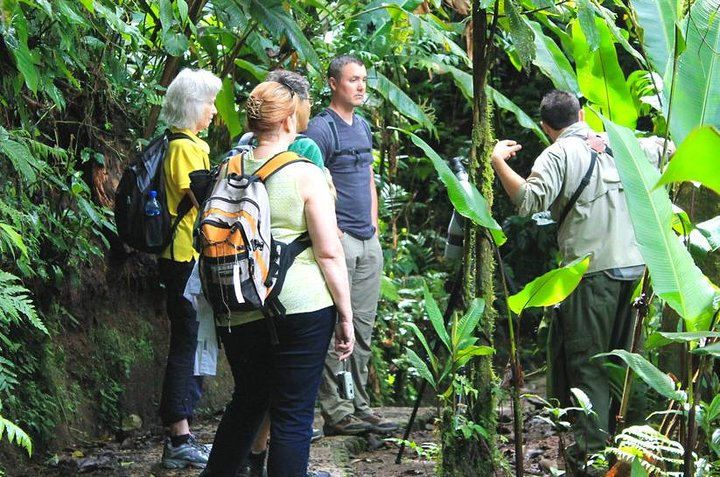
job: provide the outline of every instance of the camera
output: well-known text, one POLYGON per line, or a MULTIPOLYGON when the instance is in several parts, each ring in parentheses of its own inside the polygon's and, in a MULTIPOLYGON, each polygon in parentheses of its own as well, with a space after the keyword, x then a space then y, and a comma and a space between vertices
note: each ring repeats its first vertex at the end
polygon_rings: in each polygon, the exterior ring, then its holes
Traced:
POLYGON ((351 373, 345 370, 336 373, 336 379, 338 386, 338 390, 339 396, 343 399, 349 400, 353 400, 355 396, 354 389, 353 379, 351 373))
MULTIPOLYGON (((458 260, 462 258, 464 237, 464 226, 465 218, 454 210, 448 227, 446 247, 444 253, 445 258, 458 260)), ((463 163, 464 158, 460 156, 452 157, 448 162, 450 168, 463 187, 469 192, 470 188, 469 177, 463 163)))

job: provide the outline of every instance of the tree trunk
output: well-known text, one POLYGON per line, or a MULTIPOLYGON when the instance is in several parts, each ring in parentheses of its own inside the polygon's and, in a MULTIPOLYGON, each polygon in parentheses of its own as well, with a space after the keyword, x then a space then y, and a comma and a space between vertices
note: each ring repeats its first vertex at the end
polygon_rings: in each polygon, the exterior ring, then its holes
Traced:
MULTIPOLYGON (((497 424, 497 381, 491 356, 483 356, 475 360, 467 375, 478 395, 467 398, 466 406, 458 406, 457 413, 482 428, 481 433, 476 433, 467 439, 456 427, 457 419, 452 406, 446 406, 441 417, 442 453, 441 471, 443 476, 466 476, 471 475, 481 477, 507 474, 507 468, 498 449, 496 428, 497 424)), ((492 115, 485 89, 492 53, 492 39, 494 24, 489 28, 487 22, 487 12, 480 8, 478 0, 473 1, 473 76, 474 98, 472 143, 469 172, 472 179, 488 202, 492 204, 494 175, 489 159, 488 150, 492 140, 490 121, 492 115)), ((464 294, 466 303, 477 296, 483 297, 486 303, 485 312, 477 328, 483 332, 480 344, 492 346, 496 314, 492 307, 494 296, 493 278, 495 266, 493 247, 487 232, 467 221, 465 259, 465 281, 464 294)))

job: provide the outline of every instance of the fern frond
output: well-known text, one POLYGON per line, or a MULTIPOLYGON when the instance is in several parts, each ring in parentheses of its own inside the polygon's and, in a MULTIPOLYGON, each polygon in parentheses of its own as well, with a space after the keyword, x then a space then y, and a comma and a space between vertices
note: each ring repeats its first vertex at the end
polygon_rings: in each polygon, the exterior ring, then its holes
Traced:
POLYGON ((0 441, 5 433, 7 433, 7 438, 10 443, 14 443, 20 446, 26 450, 30 457, 32 454, 32 442, 28 434, 12 422, 6 419, 0 414, 0 441))
POLYGON ((20 279, 14 275, 4 271, 0 270, 0 320, 4 320, 7 323, 13 322, 18 323, 22 321, 23 317, 33 326, 47 335, 49 335, 48 330, 38 316, 34 305, 27 289, 18 283, 20 279))
POLYGON ((628 462, 633 462, 636 457, 647 472, 654 475, 672 477, 683 474, 678 470, 683 464, 684 449, 681 444, 665 436, 650 426, 632 426, 625 429, 615 438, 617 447, 612 447, 608 450, 619 459, 628 462))

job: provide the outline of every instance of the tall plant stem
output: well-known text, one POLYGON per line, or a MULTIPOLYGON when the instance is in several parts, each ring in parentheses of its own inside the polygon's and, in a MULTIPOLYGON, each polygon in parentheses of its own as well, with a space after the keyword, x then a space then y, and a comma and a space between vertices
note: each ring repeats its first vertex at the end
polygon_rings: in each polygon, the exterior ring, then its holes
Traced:
MULTIPOLYGON (((522 477, 524 474, 524 461, 523 442, 524 438, 523 425, 522 404, 520 398, 520 390, 523 384, 523 372, 521 363, 519 357, 516 335, 519 336, 519 326, 522 315, 517 316, 517 325, 518 329, 516 334, 509 303, 509 295, 502 257, 498 246, 494 246, 495 253, 497 258, 506 306, 510 345, 511 389, 511 397, 513 409, 513 425, 515 445, 515 472, 517 477, 522 477)), ((489 240, 492 244, 492 239, 490 236, 489 240)))
MULTIPOLYGON (((647 297, 649 282, 649 277, 648 270, 646 267, 643 277, 643 284, 640 296, 634 305, 636 310, 633 337, 630 352, 635 353, 638 351, 641 339, 643 323, 648 311, 648 302, 647 297)), ((616 433, 622 430, 625 425, 625 418, 628 409, 632 386, 632 378, 633 374, 632 369, 628 366, 626 370, 621 401, 616 420, 616 433)))

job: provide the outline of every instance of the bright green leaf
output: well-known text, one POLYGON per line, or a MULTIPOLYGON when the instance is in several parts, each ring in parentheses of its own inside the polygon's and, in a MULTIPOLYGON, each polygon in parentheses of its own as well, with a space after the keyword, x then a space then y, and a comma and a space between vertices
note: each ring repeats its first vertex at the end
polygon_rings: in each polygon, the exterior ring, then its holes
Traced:
POLYGON ((424 294, 425 310, 438 337, 440 339, 447 349, 451 349, 451 342, 445 326, 443 315, 428 288, 426 283, 424 285, 424 294))
POLYGON ((185 52, 189 49, 190 45, 189 41, 183 34, 179 33, 168 33, 163 36, 164 40, 164 46, 165 50, 169 55, 178 57, 183 56, 185 52))
POLYGON ((595 357, 616 356, 620 358, 647 384, 653 389, 663 396, 669 399, 684 402, 687 398, 686 392, 680 390, 676 390, 675 385, 670 377, 665 374, 639 354, 635 353, 631 353, 625 350, 617 349, 607 353, 601 353, 595 357))
POLYGON ((706 221, 695 225, 695 229, 705 237, 710 247, 710 251, 716 251, 720 246, 720 216, 718 216, 706 221))
POLYGON ((221 89, 218 93, 215 102, 219 115, 225 123, 228 129, 231 138, 238 136, 243 130, 239 114, 236 110, 236 104, 234 90, 235 81, 229 77, 223 80, 223 84, 221 89))
POLYGON ((672 86, 673 77, 665 77, 666 86, 665 91, 672 91, 672 100, 664 104, 666 115, 670 121, 669 127, 672 137, 676 144, 681 145, 692 130, 702 125, 709 125, 720 128, 720 44, 720 19, 717 15, 719 6, 717 0, 697 0, 691 5, 689 18, 685 18, 683 28, 687 28, 686 47, 677 60, 677 72, 672 86), (668 113, 667 107, 672 107, 672 112, 668 113))
POLYGON ((699 341, 704 338, 715 337, 720 337, 720 332, 706 331, 701 331, 697 332, 654 332, 645 340, 645 349, 652 349, 664 346, 671 343, 683 343, 699 341))
POLYGON ((408 361, 410 362, 411 366, 415 368, 420 376, 424 379, 435 389, 437 389, 436 382, 432 374, 424 361, 417 355, 415 351, 410 348, 406 348, 408 361))
POLYGON ((494 354, 495 350, 493 347, 487 346, 481 346, 473 345, 464 348, 459 351, 456 357, 456 364, 457 368, 461 368, 465 366, 472 358, 479 356, 486 356, 494 354))
POLYGON ((403 130, 395 129, 410 136, 413 143, 422 149, 433 164, 441 180, 447 187, 450 200, 455 208, 460 214, 481 226, 489 229, 498 247, 505 242, 506 238, 499 224, 492 218, 488 203, 473 184, 468 184, 468 191, 460 183, 447 164, 426 142, 414 134, 403 130))
POLYGON ((645 469, 642 464, 642 458, 637 457, 632 461, 631 473, 630 477, 648 477, 648 473, 645 469))
POLYGON ((587 43, 586 46, 589 51, 592 52, 596 51, 600 45, 600 34, 596 22, 595 12, 590 0, 577 0, 577 6, 578 10, 577 12, 578 24, 581 28, 587 43))
POLYGON ((506 110, 514 114, 517 119, 519 124, 524 127, 533 131, 543 144, 549 145, 550 143, 547 137, 538 124, 513 102, 493 88, 489 84, 486 88, 488 96, 499 108, 506 110))
POLYGON ((411 98, 396 85, 375 69, 371 69, 368 73, 368 86, 379 93, 382 97, 389 101, 398 112, 421 125, 432 133, 436 133, 436 129, 431 119, 425 113, 419 105, 414 102, 411 98))
POLYGON ((553 83, 556 89, 571 92, 577 94, 580 92, 575 73, 566 56, 553 40, 544 34, 540 25, 535 22, 528 22, 535 34, 534 41, 535 39, 536 54, 533 62, 553 83))
POLYGON ((590 257, 586 256, 576 260, 565 266, 546 273, 527 284, 520 292, 508 297, 508 304, 511 310, 518 315, 528 308, 550 306, 563 301, 579 284, 590 263, 590 257))
MULTIPOLYGON (((616 49, 608 27, 599 17, 595 21, 600 40, 599 49, 591 51, 579 22, 575 21, 571 22, 574 52, 578 81, 582 94, 587 98, 589 105, 598 108, 602 114, 619 124, 627 127, 634 128, 637 120, 637 113, 623 72, 618 62, 616 49)), ((594 115, 586 109, 586 120, 596 129, 601 129, 602 123, 593 124, 594 115)))
POLYGON ((708 329, 715 307, 714 302, 716 290, 695 264, 689 253, 681 244, 671 229, 672 215, 672 205, 666 192, 662 189, 653 189, 659 177, 659 172, 650 164, 633 132, 604 118, 604 122, 608 135, 620 177, 624 187, 625 196, 640 251, 649 270, 655 292, 661 297, 684 319, 688 330, 693 331, 708 329))
MULTIPOLYGON (((703 126, 692 131, 678 148, 655 187, 659 187, 672 182, 697 181, 720 194, 720 154, 720 131, 714 127, 708 126, 703 126)), ((720 108, 720 102, 717 107, 720 108)))
POLYGON ((709 355, 715 358, 720 358, 720 342, 717 342, 710 345, 702 347, 698 347, 691 351, 693 354, 704 355, 709 355))
POLYGON ((642 31, 641 39, 650 61, 657 72, 664 74, 668 65, 668 61, 672 61, 675 42, 675 33, 677 14, 677 0, 631 0, 631 4, 636 15, 638 23, 642 31))
POLYGON ((94 14, 94 0, 80 0, 81 4, 92 14, 94 14))

